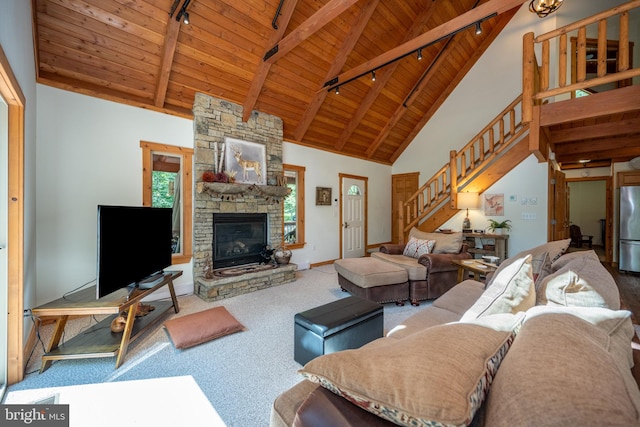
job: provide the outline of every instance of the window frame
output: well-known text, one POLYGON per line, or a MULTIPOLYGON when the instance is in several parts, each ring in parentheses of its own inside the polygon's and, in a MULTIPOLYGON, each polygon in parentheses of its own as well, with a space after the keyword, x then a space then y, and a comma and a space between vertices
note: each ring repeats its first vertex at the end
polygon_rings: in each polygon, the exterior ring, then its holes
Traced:
POLYGON ((285 171, 291 171, 296 173, 296 237, 296 243, 288 244, 284 242, 284 199, 282 205, 283 216, 282 227, 283 245, 289 249, 299 249, 304 247, 305 244, 305 176, 304 178, 306 168, 304 166, 300 166, 288 164, 283 164, 283 177, 286 181, 284 174, 285 171))
POLYGON ((143 193, 142 198, 143 206, 152 206, 152 178, 153 166, 152 159, 154 153, 161 153, 181 158, 181 199, 180 201, 182 210, 181 215, 182 224, 181 233, 181 253, 172 254, 172 265, 179 264, 184 264, 191 261, 193 251, 192 244, 192 211, 193 207, 192 174, 192 160, 194 150, 191 148, 175 146, 145 141, 140 141, 140 146, 142 150, 143 175, 142 180, 143 193))

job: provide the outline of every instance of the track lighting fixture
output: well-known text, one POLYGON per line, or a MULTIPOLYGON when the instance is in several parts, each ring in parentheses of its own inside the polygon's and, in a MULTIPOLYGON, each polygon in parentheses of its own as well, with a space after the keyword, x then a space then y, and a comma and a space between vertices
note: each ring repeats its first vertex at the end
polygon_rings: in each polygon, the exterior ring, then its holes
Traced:
MULTIPOLYGON (((187 8, 191 0, 184 0, 184 2, 177 15, 176 16, 176 21, 180 22, 181 21, 186 25, 190 24, 189 15, 187 11, 187 8)), ((172 11, 170 12, 170 16, 172 16, 176 6, 179 2, 179 0, 175 1, 172 7, 172 11)))
POLYGON ((540 18, 543 18, 557 10, 563 3, 563 0, 531 0, 529 5, 529 9, 532 13, 536 13, 540 18))
MULTIPOLYGON (((347 72, 326 81, 324 86, 328 92, 335 91, 335 94, 339 94, 339 86, 343 85, 369 74, 371 75, 371 81, 376 81, 376 70, 400 60, 408 56, 416 54, 417 60, 420 61, 423 59, 423 49, 443 40, 451 40, 452 37, 460 32, 465 31, 471 28, 475 27, 475 34, 482 34, 482 22, 488 20, 497 16, 497 11, 484 17, 456 29, 425 44, 418 47, 413 46, 405 51, 400 53, 396 57, 391 59, 385 58, 385 62, 377 61, 367 70, 358 71, 358 75, 352 72, 347 72), (342 77, 345 77, 343 81, 342 77)), ((547 4, 552 3, 562 3, 562 0, 531 0, 547 4)), ((266 61, 270 55, 266 54, 264 60, 266 61)), ((273 50, 277 51, 277 44, 273 50)), ((356 67, 360 69, 365 67, 356 67)), ((413 44, 415 40, 410 43, 413 44)))

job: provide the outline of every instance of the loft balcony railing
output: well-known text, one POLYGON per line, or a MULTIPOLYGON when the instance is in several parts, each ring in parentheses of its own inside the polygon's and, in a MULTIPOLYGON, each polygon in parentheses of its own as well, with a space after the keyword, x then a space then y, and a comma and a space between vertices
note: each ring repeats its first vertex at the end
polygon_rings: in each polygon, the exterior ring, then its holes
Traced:
POLYGON ((523 121, 529 124, 533 119, 533 107, 558 96, 575 96, 575 91, 584 90, 597 86, 615 83, 619 87, 630 84, 632 78, 640 75, 640 67, 632 68, 629 34, 629 12, 640 7, 640 0, 634 0, 536 37, 531 31, 523 36, 523 121), (607 40, 608 27, 618 29, 618 41, 607 40), (596 61, 596 72, 591 75, 587 73, 587 61, 596 61), (607 52, 614 43, 618 54, 615 58, 608 57, 607 52), (597 46, 594 58, 587 58, 594 53, 587 47, 593 43, 597 46), (613 72, 608 64, 613 58, 616 65, 613 72), (538 63, 536 52, 540 52, 541 63, 538 63), (556 59, 552 62, 552 50, 555 50, 556 59), (551 71, 551 64, 557 64, 557 69, 551 71), (571 58, 576 59, 571 69, 571 58))

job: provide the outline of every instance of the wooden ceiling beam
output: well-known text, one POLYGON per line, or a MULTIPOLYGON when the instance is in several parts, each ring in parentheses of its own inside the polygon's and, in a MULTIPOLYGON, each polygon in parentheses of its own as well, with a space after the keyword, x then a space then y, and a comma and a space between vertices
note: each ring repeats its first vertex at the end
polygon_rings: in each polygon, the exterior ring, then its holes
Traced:
POLYGON ((565 129, 551 130, 551 139, 554 144, 559 144, 589 139, 610 137, 620 135, 636 133, 640 133, 640 118, 630 119, 579 127, 565 129))
MULTIPOLYGON (((333 75, 337 72, 342 69, 347 60, 349 55, 355 46, 377 6, 380 0, 371 0, 363 7, 355 25, 352 26, 350 31, 344 41, 332 63, 331 67, 327 74, 327 78, 333 75)), ((307 107, 294 132, 294 137, 297 141, 301 141, 329 92, 324 91, 316 92, 312 100, 307 107)))
POLYGON ((560 144, 556 146, 554 151, 556 160, 560 163, 575 162, 586 159, 593 160, 600 160, 613 159, 631 156, 631 157, 640 156, 640 146, 638 143, 638 136, 629 136, 627 137, 611 138, 601 139, 597 141, 591 141, 560 144))
POLYGON ((360 0, 330 0, 327 4, 322 7, 314 14, 306 20, 298 27, 269 50, 264 57, 264 61, 272 64, 292 50, 302 42, 314 34, 319 30, 354 4, 360 0))
POLYGON ((157 80, 154 95, 154 105, 159 108, 164 106, 165 98, 175 53, 181 22, 169 16, 167 24, 167 29, 164 42, 164 47, 161 56, 161 61, 159 70, 157 76, 157 80))
POLYGON ((640 110, 640 103, 637 102, 640 97, 640 86, 636 85, 610 91, 597 93, 586 97, 582 97, 546 104, 541 108, 541 126, 551 126, 581 120, 590 119, 612 114, 621 113, 640 110), (607 105, 606 110, 601 106, 607 105))
MULTIPOLYGON (((243 105, 243 121, 247 123, 255 106, 270 69, 271 63, 264 61, 259 61, 258 65, 243 105)), ((276 31, 271 34, 268 45, 272 45, 281 40, 288 26, 297 4, 298 0, 293 0, 284 2, 284 6, 281 12, 281 20, 276 31)))
MULTIPOLYGON (((334 147, 337 150, 342 150, 349 139, 377 98, 391 78, 399 63, 397 62, 387 67, 381 69, 376 77, 376 83, 369 91, 360 104, 356 112, 344 128, 334 147)), ((409 30, 405 36, 404 41, 411 40, 421 33, 426 22, 430 19, 433 14, 435 9, 431 3, 426 3, 409 30)), ((336 73, 329 73, 329 78, 336 73)), ((326 91, 322 91, 318 93, 329 93, 326 91)))
MULTIPOLYGON (((389 159, 391 163, 395 162, 406 148, 410 145, 413 140, 440 107, 486 50, 518 11, 518 9, 513 9, 509 12, 497 17, 495 25, 491 32, 483 41, 466 63, 464 67, 460 69, 455 78, 450 81, 446 89, 442 92, 438 98, 425 113, 422 118, 408 135, 400 146, 399 145, 389 159)), ((430 77, 428 76, 422 80, 420 91, 427 89, 430 77)), ((420 94, 416 92, 416 97, 420 94)))
POLYGON ((351 69, 326 82, 321 90, 328 90, 345 83, 367 73, 371 70, 379 68, 411 53, 422 47, 429 45, 443 38, 447 37, 480 21, 492 16, 496 16, 509 11, 521 5, 527 1, 519 0, 491 0, 479 6, 442 24, 435 28, 405 43, 382 54, 377 57, 351 69))

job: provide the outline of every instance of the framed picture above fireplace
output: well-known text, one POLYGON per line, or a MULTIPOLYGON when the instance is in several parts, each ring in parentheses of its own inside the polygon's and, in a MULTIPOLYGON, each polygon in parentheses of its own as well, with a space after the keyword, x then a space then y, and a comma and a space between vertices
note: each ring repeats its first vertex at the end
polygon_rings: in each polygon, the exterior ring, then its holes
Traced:
POLYGON ((267 180, 266 155, 266 145, 227 137, 225 140, 225 171, 235 178, 235 182, 251 184, 266 185, 267 180))

